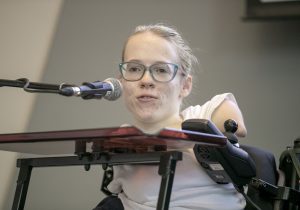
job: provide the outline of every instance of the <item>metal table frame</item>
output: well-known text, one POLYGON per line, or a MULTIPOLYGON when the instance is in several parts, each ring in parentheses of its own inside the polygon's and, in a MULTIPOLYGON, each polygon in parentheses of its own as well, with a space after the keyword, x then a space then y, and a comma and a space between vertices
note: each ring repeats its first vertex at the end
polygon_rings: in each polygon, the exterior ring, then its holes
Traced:
POLYGON ((12 210, 23 210, 25 205, 32 169, 35 167, 43 167, 66 166, 74 166, 83 165, 87 170, 90 165, 94 165, 98 164, 111 166, 115 165, 130 164, 158 164, 159 166, 158 174, 161 175, 161 182, 157 206, 156 210, 165 210, 169 208, 169 205, 177 161, 182 160, 182 153, 177 151, 167 151, 165 152, 153 152, 136 154, 132 153, 111 154, 105 153, 88 153, 83 155, 75 156, 52 157, 17 159, 17 167, 20 168, 16 187, 15 196, 13 202, 12 210))

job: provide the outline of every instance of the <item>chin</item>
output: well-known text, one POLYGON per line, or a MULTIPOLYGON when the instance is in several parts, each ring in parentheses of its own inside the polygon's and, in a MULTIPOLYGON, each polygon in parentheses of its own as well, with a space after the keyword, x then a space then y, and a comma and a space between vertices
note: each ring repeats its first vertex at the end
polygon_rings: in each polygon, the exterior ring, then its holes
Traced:
POLYGON ((147 114, 145 115, 144 113, 143 115, 139 115, 138 118, 139 120, 140 118, 140 121, 147 123, 155 122, 155 116, 152 114, 147 114))
POLYGON ((135 107, 135 108, 130 110, 131 112, 135 117, 136 118, 142 121, 146 121, 150 120, 151 122, 152 118, 155 118, 157 111, 158 110, 154 107, 148 108, 150 107, 135 107))
POLYGON ((159 119, 157 115, 153 112, 142 112, 144 113, 140 113, 136 114, 136 119, 138 119, 138 121, 148 124, 149 123, 158 123, 156 122, 160 120, 159 119))

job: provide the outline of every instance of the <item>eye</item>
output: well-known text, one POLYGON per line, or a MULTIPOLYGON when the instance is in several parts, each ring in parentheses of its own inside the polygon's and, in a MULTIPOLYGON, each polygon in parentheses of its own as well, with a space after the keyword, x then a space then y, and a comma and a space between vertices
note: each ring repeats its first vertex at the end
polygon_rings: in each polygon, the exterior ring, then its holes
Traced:
POLYGON ((164 64, 160 64, 152 66, 152 71, 153 71, 157 74, 171 74, 171 71, 168 65, 164 64))
POLYGON ((137 64, 127 64, 126 69, 126 71, 130 73, 134 73, 143 71, 143 67, 137 64))

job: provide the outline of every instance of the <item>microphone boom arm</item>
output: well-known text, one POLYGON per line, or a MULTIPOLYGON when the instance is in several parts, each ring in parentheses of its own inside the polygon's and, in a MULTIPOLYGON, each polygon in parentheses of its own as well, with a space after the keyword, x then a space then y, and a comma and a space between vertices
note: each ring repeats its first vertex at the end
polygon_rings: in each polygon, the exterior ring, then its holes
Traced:
POLYGON ((6 86, 9 87, 16 87, 23 88, 24 91, 32 93, 37 93, 35 92, 42 93, 56 93, 60 94, 62 88, 68 87, 73 85, 71 85, 63 83, 59 85, 53 84, 42 83, 30 82, 29 79, 25 78, 19 78, 21 79, 14 80, 10 80, 0 79, 0 87, 6 86))
POLYGON ((8 80, 0 79, 0 87, 5 86, 14 87, 18 87, 23 88, 24 91, 32 93, 52 93, 59 94, 65 96, 81 96, 82 99, 99 99, 103 98, 112 101, 117 99, 121 96, 122 92, 122 86, 119 80, 113 78, 109 78, 103 81, 104 82, 98 81, 89 83, 89 82, 82 83, 82 86, 78 86, 62 83, 59 85, 55 84, 37 83, 31 82, 26 78, 21 78, 16 80, 8 80))

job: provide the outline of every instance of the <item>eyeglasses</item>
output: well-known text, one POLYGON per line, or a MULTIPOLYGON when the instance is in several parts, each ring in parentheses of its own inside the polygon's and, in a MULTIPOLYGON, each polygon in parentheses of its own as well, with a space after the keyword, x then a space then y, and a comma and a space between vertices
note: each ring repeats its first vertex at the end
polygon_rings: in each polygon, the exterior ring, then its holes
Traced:
POLYGON ((147 70, 149 70, 152 79, 158 82, 168 82, 172 80, 175 76, 177 72, 178 68, 178 64, 168 63, 156 63, 148 67, 142 64, 134 62, 124 62, 119 64, 119 68, 122 75, 125 80, 130 81, 136 81, 141 80, 147 70))

